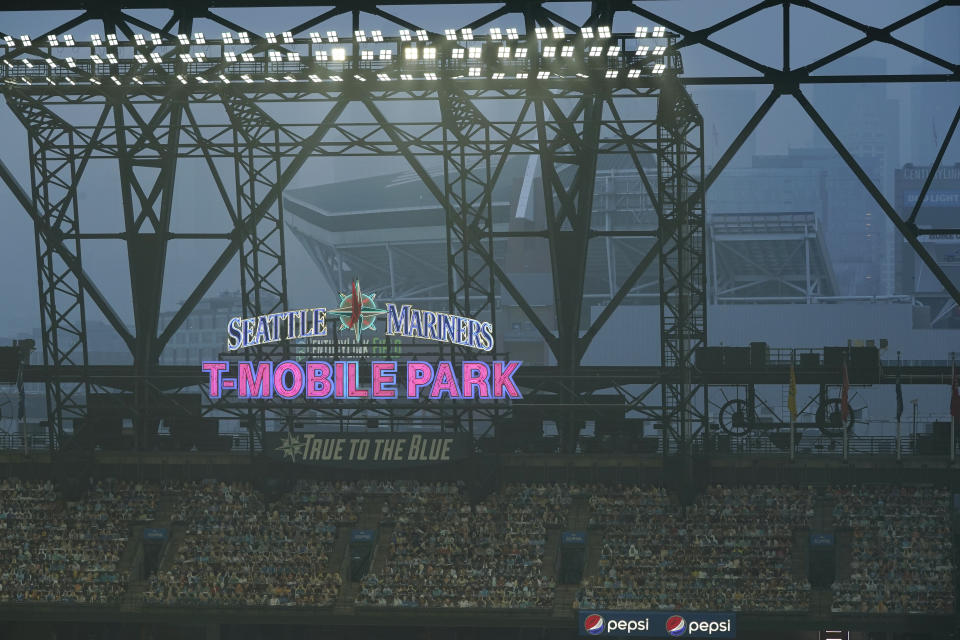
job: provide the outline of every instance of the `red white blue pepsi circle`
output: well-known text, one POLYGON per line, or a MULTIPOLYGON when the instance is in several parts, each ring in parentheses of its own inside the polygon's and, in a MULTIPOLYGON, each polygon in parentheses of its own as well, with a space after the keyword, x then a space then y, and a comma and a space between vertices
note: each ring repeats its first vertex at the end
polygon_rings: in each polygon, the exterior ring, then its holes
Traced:
POLYGON ((604 621, 603 617, 597 614, 592 614, 587 616, 584 622, 584 627, 587 632, 593 635, 599 634, 603 632, 604 625, 604 621))
POLYGON ((679 636, 683 634, 686 628, 686 623, 683 617, 676 615, 669 617, 666 623, 666 631, 672 636, 679 636))

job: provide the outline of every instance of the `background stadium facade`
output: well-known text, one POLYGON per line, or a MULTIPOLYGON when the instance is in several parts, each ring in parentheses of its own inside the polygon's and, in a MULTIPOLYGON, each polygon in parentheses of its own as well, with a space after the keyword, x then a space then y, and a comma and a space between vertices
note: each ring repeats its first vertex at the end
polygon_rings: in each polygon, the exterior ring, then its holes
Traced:
MULTIPOLYGON (((164 6, 141 0, 131 3, 6 3, 4 10, 70 10, 74 16, 42 34, 14 36, 1 25, 3 98, 26 132, 29 178, 0 162, 0 177, 33 223, 41 328, 2 352, 3 401, 20 415, 3 420, 0 499, 6 542, 0 544, 0 632, 10 637, 532 637, 580 637, 586 611, 731 612, 740 637, 826 637, 835 628, 856 638, 955 637, 957 434, 948 411, 934 409, 951 382, 958 288, 954 278, 956 168, 944 163, 960 118, 952 100, 960 52, 928 51, 900 38, 897 30, 920 21, 954 25, 956 3, 940 0, 874 25, 813 2, 781 0, 753 4, 706 28, 687 27, 646 1, 584 3, 572 19, 566 3, 421 2, 419 8, 460 5, 478 16, 444 31, 389 0, 360 6, 318 2, 286 17, 296 2, 256 2, 276 12, 277 25, 241 24, 221 12, 250 2, 164 6), (222 353, 224 320, 289 309, 289 243, 305 247, 323 305, 357 278, 380 298, 493 322, 497 355, 521 360, 522 402, 248 402, 206 394, 199 361, 222 353), (413 438, 456 439, 457 459, 418 468, 295 464, 301 440, 413 438), (705 152, 712 133, 691 93, 701 86, 759 85, 770 91, 726 145, 705 152), (788 101, 829 146, 735 161, 763 120, 788 101), (901 113, 882 88, 904 82, 929 103, 935 136, 927 164, 899 166, 901 113), (765 12, 777 12, 782 30, 777 63, 744 55, 725 44, 722 32, 765 12), (81 185, 99 165, 119 184, 119 224, 87 228, 81 185), (799 65, 795 45, 817 36, 796 27, 800 10, 855 31, 859 39, 799 65), (373 177, 293 183, 304 167, 331 158, 373 163, 388 155, 404 165, 373 177), (212 260, 181 299, 166 298, 164 283, 180 242, 212 260), (130 279, 129 300, 111 298, 88 266, 111 251, 130 279), (185 181, 217 202, 185 226, 174 203, 185 181), (866 54, 882 44, 912 55, 927 67, 905 74, 866 54), (686 61, 700 51, 721 57, 737 71, 701 74, 686 61), (239 272, 239 286, 221 287, 230 268, 239 272)), ((349 358, 358 346, 336 331, 326 343, 282 343, 248 351, 249 359, 349 358)), ((367 344, 384 358, 469 360, 469 350, 388 339, 367 344)))

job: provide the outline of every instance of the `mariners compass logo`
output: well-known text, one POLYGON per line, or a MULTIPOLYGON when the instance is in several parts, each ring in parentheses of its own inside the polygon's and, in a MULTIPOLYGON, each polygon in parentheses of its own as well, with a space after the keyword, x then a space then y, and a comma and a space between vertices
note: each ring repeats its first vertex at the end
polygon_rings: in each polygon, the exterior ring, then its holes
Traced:
POLYGON ((375 322, 378 317, 387 313, 385 309, 377 308, 375 300, 376 294, 364 294, 361 290, 358 278, 352 284, 350 293, 339 293, 340 299, 339 308, 327 310, 327 315, 340 318, 340 330, 347 329, 352 330, 358 343, 362 331, 376 328, 375 322))

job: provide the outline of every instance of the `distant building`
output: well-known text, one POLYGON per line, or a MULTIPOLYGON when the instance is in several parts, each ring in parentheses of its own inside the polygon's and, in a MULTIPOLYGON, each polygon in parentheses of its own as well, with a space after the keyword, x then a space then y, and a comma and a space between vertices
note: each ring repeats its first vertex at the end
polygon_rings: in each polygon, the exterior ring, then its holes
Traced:
MULTIPOLYGON (((204 360, 217 359, 218 355, 226 350, 226 329, 229 319, 242 314, 242 297, 239 291, 221 293, 217 296, 203 298, 169 342, 160 358, 160 364, 199 365, 204 360)), ((165 311, 160 314, 160 327, 165 326, 177 311, 165 311)))
MULTIPOLYGON (((960 328, 960 312, 955 303, 905 240, 899 236, 896 245, 897 291, 913 296, 929 310, 929 327, 934 328, 960 328)), ((959 163, 951 166, 941 166, 936 173, 915 222, 921 228, 941 228, 954 229, 960 226, 960 168, 959 163)), ((902 219, 909 217, 919 197, 920 190, 930 171, 930 166, 917 167, 909 164, 896 171, 895 206, 902 219)), ((937 236, 921 236, 920 240, 954 284, 960 282, 960 235, 949 234, 937 236)))

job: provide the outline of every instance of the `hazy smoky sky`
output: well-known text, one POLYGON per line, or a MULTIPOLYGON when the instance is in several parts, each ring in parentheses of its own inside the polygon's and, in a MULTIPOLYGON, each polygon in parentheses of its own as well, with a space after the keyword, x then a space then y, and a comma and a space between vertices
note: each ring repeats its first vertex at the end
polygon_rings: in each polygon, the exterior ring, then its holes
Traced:
MULTIPOLYGON (((5 187, 0 187, 0 210, 4 215, 0 244, 6 276, 2 284, 3 311, 0 315, 0 336, 14 336, 39 326, 33 225, 5 187)), ((765 97, 768 88, 749 86, 716 88, 694 87, 690 90, 704 113, 707 163, 715 161, 765 97)), ((790 98, 782 98, 751 138, 732 166, 749 166, 752 154, 784 154, 791 148, 826 146, 799 107, 790 98)), ((203 178, 201 165, 184 162, 179 172, 175 197, 174 229, 183 231, 216 228, 223 208, 203 178)), ((115 164, 104 161, 92 164, 80 187, 81 228, 88 231, 118 229, 120 205, 115 164)), ((723 45, 775 67, 781 66, 780 9, 769 9, 718 34, 715 39, 723 45)), ((792 12, 794 41, 791 52, 793 66, 802 65, 861 37, 858 32, 801 8, 792 12)), ((934 157, 914 157, 926 147, 913 142, 942 136, 947 124, 916 116, 929 106, 912 97, 911 85, 891 85, 883 88, 885 97, 899 102, 899 165, 908 162, 928 165, 934 157)), ((84 264, 125 320, 132 321, 126 256, 119 243, 84 244, 84 264)), ((185 240, 170 249, 163 307, 173 309, 216 255, 205 246, 185 240)), ((959 61, 956 31, 952 35, 940 25, 957 25, 960 7, 947 7, 896 33, 905 40, 955 63, 959 61)), ((751 2, 679 0, 637 3, 688 28, 703 28, 748 6, 751 2)), ((292 183, 296 187, 402 169, 395 159, 373 160, 311 160, 292 183)), ((897 0, 823 1, 827 7, 876 26, 884 26, 928 3, 897 0)), ((0 157, 27 190, 31 186, 25 131, 8 108, 0 109, 0 157)), ((843 71, 851 72, 850 64, 872 70, 878 64, 890 73, 936 72, 935 66, 893 47, 875 44, 862 48, 843 71)), ((396 14, 433 30, 461 26, 494 9, 495 5, 445 7, 397 7, 396 14)), ((257 32, 280 32, 317 14, 319 10, 223 10, 218 13, 257 32)), ((292 239, 287 243, 291 304, 316 302, 320 279, 301 245, 292 239)), ((751 70, 701 46, 683 50, 685 72, 687 76, 756 75, 751 70)), ((0 13, 0 32, 39 35, 77 15, 72 12, 0 13)), ((584 21, 590 5, 575 3, 549 4, 551 9, 577 23, 584 21)), ((632 31, 635 25, 653 22, 622 12, 613 26, 617 31, 632 31)), ((235 264, 210 293, 236 288, 239 281, 235 264)), ((957 86, 942 94, 941 110, 951 116, 958 102, 957 86)), ((393 32, 398 28, 379 18, 364 15, 362 27, 393 32)), ((166 11, 144 11, 131 13, 153 23, 164 23, 170 14, 166 11)), ((101 29, 99 23, 91 22, 71 30, 80 40, 101 29)), ((219 35, 221 26, 198 20, 193 29, 219 35)), ((506 16, 493 23, 502 27, 521 26, 518 16, 506 16)), ((329 26, 347 34, 351 28, 346 15, 329 26)), ((960 160, 960 143, 954 142, 948 162, 960 160)), ((824 99, 822 91, 806 91, 815 105, 824 99)), ((302 106, 300 113, 304 122, 309 121, 310 109, 302 106)), ((98 317, 88 304, 92 320, 98 317)))

